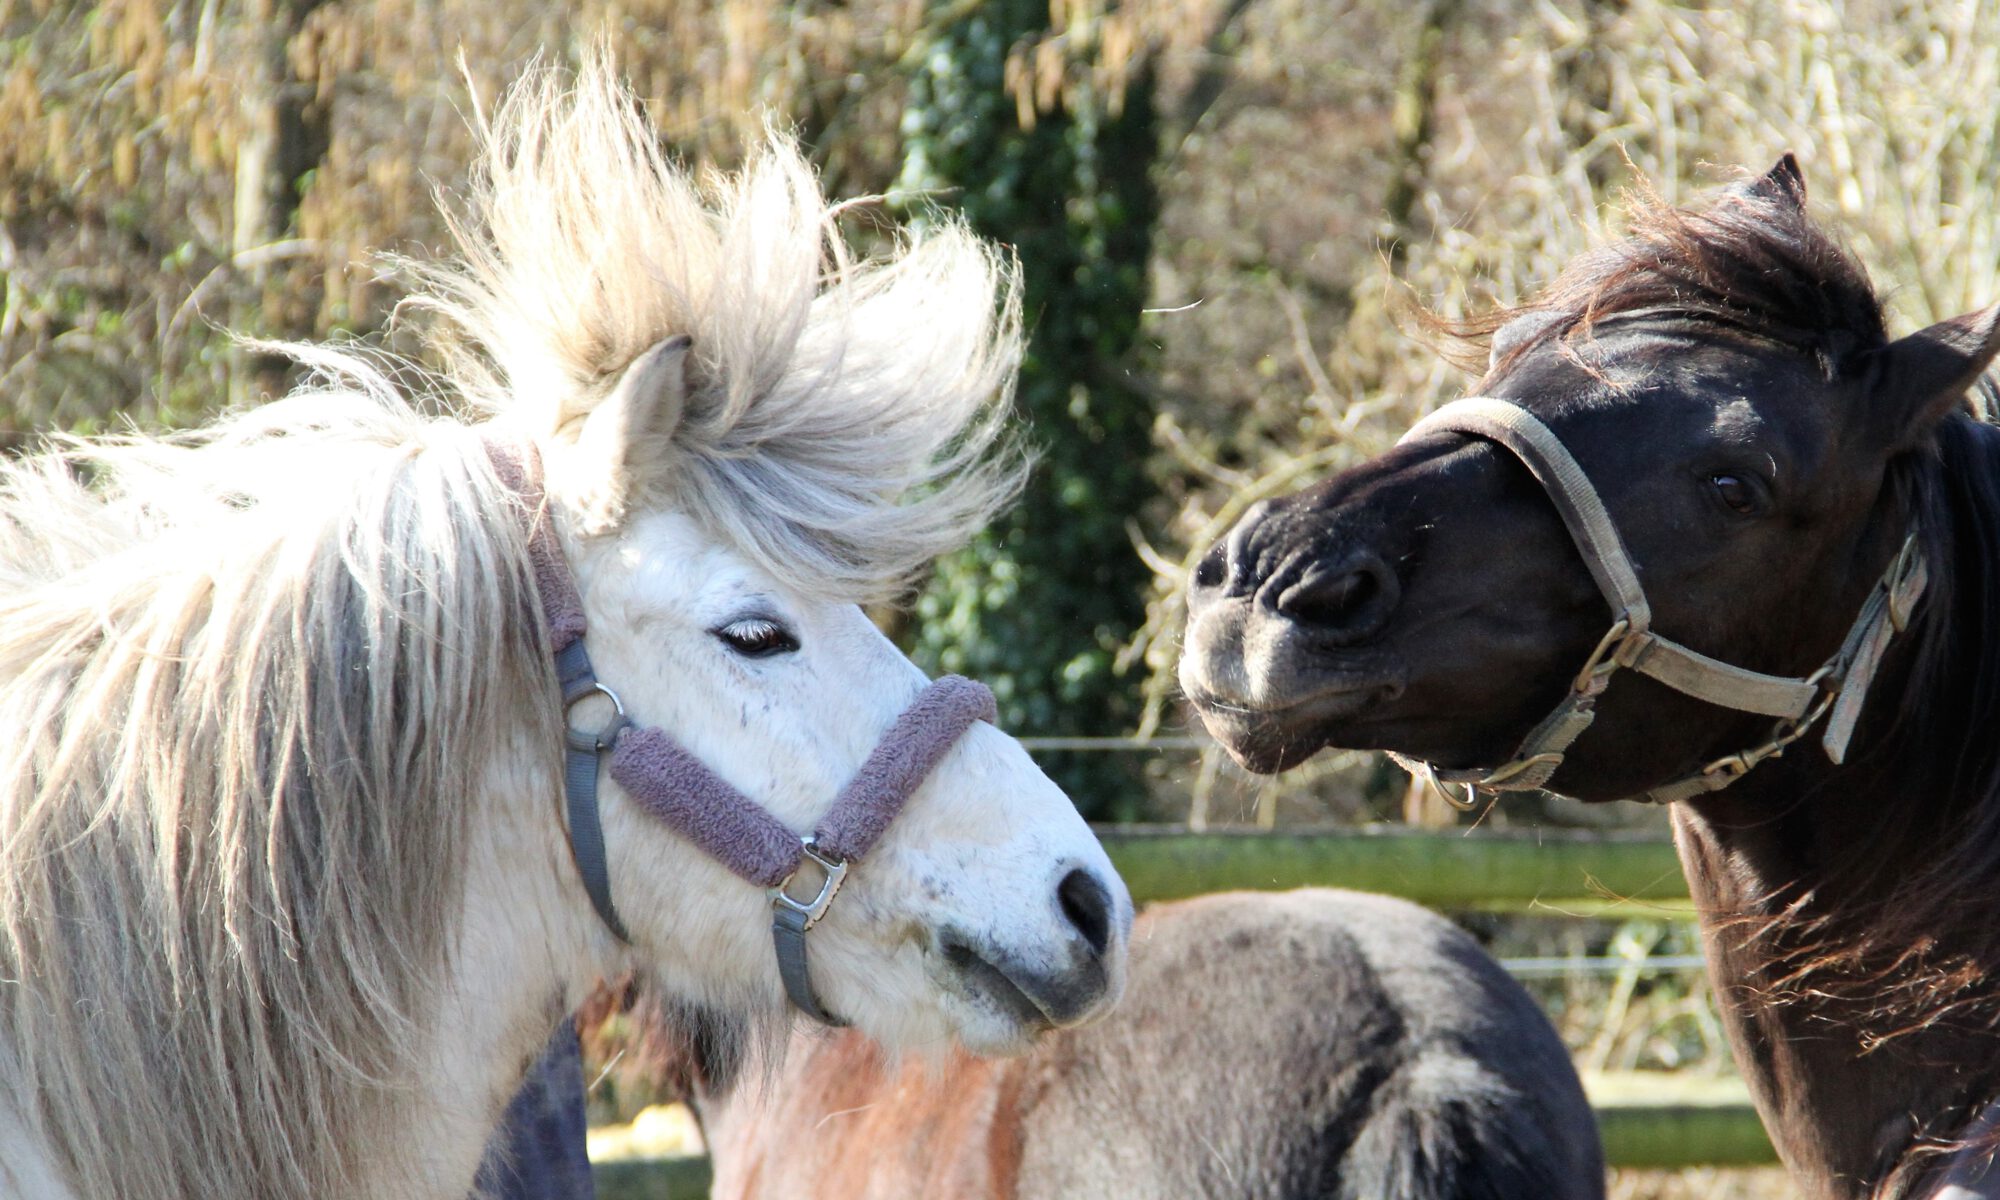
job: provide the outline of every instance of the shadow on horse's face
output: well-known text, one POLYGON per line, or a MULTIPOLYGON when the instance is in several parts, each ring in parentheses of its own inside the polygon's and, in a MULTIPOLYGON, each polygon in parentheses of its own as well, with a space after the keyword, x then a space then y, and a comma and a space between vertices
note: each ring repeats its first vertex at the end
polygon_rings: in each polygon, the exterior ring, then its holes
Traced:
MULTIPOLYGON (((1482 394, 1509 400, 1542 420, 1583 467, 1630 552, 1660 633, 1713 657, 1759 671, 1805 676, 1829 657, 1906 532, 1904 500, 1883 485, 1891 459, 1922 445, 1937 420, 1957 406, 1991 352, 1992 313, 1957 319, 1892 344, 1866 330, 1760 330, 1753 319, 1679 307, 1656 299, 1595 317, 1533 308, 1500 329, 1482 394)), ((1514 454, 1484 439, 1435 430, 1302 492, 1257 505, 1203 558, 1191 583, 1182 686, 1208 726, 1246 767, 1281 771, 1329 745, 1395 750, 1450 768, 1499 762, 1566 692, 1613 617, 1549 495, 1514 454)), ((1644 678, 1620 679, 1550 785, 1588 799, 1635 795, 1758 739, 1769 719, 1712 706, 1644 678)), ((1707 214, 1671 214, 1713 238, 1734 237, 1767 257, 1810 235, 1790 159, 1767 178, 1726 196, 1707 214)), ((1636 239, 1575 269, 1616 271, 1633 296, 1644 296, 1644 241, 1636 239)))

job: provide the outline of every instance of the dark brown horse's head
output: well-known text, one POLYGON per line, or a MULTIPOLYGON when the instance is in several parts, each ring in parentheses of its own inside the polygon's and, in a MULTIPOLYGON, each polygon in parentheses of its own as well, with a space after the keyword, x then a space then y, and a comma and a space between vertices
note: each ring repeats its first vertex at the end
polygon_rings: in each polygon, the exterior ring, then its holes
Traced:
MULTIPOLYGON (((2000 308, 1952 320, 1892 343, 1865 275, 1805 214, 1803 181, 1789 156, 1766 176, 1729 190, 1698 212, 1643 206, 1629 239, 1579 259, 1539 301, 1496 322, 1490 371, 1476 391, 1515 402, 1540 419, 1580 462, 1630 551, 1660 633, 1712 657, 1758 671, 1805 676, 1834 653, 1914 516, 1895 464, 1928 451, 1936 425, 1954 411, 2000 345, 2000 308)), ((1201 562, 1191 585, 1182 684, 1211 730, 1252 770, 1279 771, 1328 746, 1392 749, 1451 768, 1500 763, 1559 699, 1605 633, 1612 614, 1548 495, 1514 455, 1485 440, 1442 431, 1409 440, 1379 458, 1290 496, 1257 505, 1201 562)), ((1586 799, 1638 794, 1767 736, 1771 719, 1712 706, 1632 674, 1611 687, 1550 786, 1586 799)))

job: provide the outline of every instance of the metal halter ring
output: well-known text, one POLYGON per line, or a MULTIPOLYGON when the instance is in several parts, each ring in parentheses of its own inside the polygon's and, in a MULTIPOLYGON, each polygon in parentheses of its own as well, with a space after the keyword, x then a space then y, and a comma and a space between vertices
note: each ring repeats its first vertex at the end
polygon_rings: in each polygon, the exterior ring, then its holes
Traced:
POLYGON ((806 859, 818 865, 825 874, 817 894, 806 902, 795 898, 787 891, 804 867, 804 863, 776 887, 768 890, 774 907, 788 909, 804 917, 803 929, 811 930, 824 915, 843 884, 848 870, 848 862, 819 853, 814 836, 808 835, 801 839, 802 850, 806 859))
POLYGON ((583 751, 608 751, 615 743, 620 733, 629 723, 622 701, 616 692, 601 682, 593 681, 589 686, 565 701, 565 739, 572 748, 583 751), (589 733, 567 725, 568 714, 581 702, 600 694, 611 702, 615 711, 610 721, 596 733, 589 733))
POLYGON ((1460 811, 1472 811, 1478 806, 1478 790, 1476 785, 1470 781, 1457 784, 1441 779, 1435 765, 1424 760, 1421 765, 1428 784, 1450 805, 1460 811), (1451 791, 1454 786, 1464 787, 1464 796, 1462 800, 1451 791))

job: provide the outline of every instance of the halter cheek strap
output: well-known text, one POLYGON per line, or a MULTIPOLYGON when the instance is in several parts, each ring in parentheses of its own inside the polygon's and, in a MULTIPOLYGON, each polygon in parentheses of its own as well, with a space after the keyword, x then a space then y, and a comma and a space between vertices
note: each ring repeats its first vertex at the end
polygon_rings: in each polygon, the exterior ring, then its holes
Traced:
POLYGON ((741 878, 767 888, 774 907, 773 940, 781 978, 791 1001, 809 1016, 829 1025, 844 1025, 817 1000, 807 966, 806 934, 824 916, 854 863, 869 852, 912 795, 974 722, 996 719, 995 699, 984 685, 956 675, 933 680, 897 719, 828 808, 814 833, 802 837, 717 775, 661 729, 632 725, 618 696, 597 679, 585 648, 583 604, 541 499, 534 448, 488 443, 496 473, 534 508, 528 551, 548 625, 566 714, 591 696, 602 695, 613 705, 613 717, 598 731, 580 730, 565 717, 564 805, 573 857, 594 909, 614 936, 629 944, 632 938, 613 902, 597 798, 599 772, 604 768, 641 810, 670 828, 741 878), (798 887, 808 868, 818 877, 809 897, 798 887))
POLYGON ((803 838, 717 775, 659 728, 631 728, 609 752, 608 771, 639 807, 746 880, 767 888, 773 904, 773 939, 781 976, 792 1001, 811 1017, 830 1025, 842 1025, 818 1001, 808 977, 805 935, 823 917, 846 878, 850 865, 865 856, 916 790, 975 721, 996 719, 995 701, 986 686, 960 676, 945 676, 929 684, 897 719, 835 799, 812 834, 803 838), (811 895, 795 890, 809 866, 818 880, 811 895))
POLYGON ((1914 528, 1864 604, 1838 653, 1815 672, 1803 678, 1771 675, 1727 664, 1652 632, 1650 608, 1626 548, 1589 477, 1551 429, 1517 404, 1480 396, 1450 403, 1408 430, 1401 442, 1441 432, 1468 434, 1501 445, 1525 464, 1553 502, 1615 619, 1576 677, 1567 696, 1528 734, 1511 760, 1491 769, 1449 770, 1397 755, 1400 762, 1427 775, 1452 803, 1471 808, 1477 793, 1543 788, 1562 764, 1568 747, 1594 722, 1596 702, 1618 669, 1629 668, 1709 704, 1778 718, 1770 739, 1636 798, 1662 804, 1725 788, 1766 758, 1778 756, 1831 711, 1822 745, 1832 762, 1842 762, 1869 686, 1889 643, 1904 627, 1929 578, 1914 528), (1454 796, 1446 784, 1465 785, 1465 799, 1454 796))

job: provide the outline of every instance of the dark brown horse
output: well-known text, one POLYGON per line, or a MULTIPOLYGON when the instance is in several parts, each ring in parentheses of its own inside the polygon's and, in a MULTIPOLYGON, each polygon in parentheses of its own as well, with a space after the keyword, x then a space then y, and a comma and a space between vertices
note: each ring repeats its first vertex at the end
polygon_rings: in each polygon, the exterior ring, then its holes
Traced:
POLYGON ((1781 1153, 1804 1191, 1819 1197, 1998 1194, 1980 1175, 2000 1094, 2000 460, 2000 434, 1966 400, 2000 343, 2000 309, 1954 319, 1893 342, 1865 274, 1807 215, 1800 173, 1791 159, 1695 212, 1641 204, 1629 239, 1578 259, 1537 303, 1494 318, 1490 368, 1476 392, 1504 401, 1457 410, 1376 460, 1254 511, 1204 559, 1192 586, 1183 685, 1211 729, 1251 768, 1278 771, 1329 745, 1392 750, 1485 792, 1536 783, 1588 800, 1668 799, 1731 1041, 1781 1153))
POLYGON ((856 1200, 1073 1200, 1080 1197, 1176 1200, 1600 1200, 1605 1178, 1593 1119, 1562 1043, 1534 1003, 1467 935, 1439 917, 1399 900, 1327 889, 1278 894, 1224 894, 1155 907, 1139 917, 1132 936, 1132 977, 1122 1006, 1094 1026, 1052 1034, 1021 1059, 886 1060, 877 1046, 850 1031, 796 1035, 776 1072, 744 1064, 727 1041, 699 1031, 667 1056, 688 1078, 716 1166, 714 1200, 791 1200, 810 1195, 856 1200))

